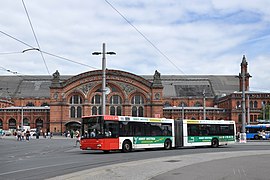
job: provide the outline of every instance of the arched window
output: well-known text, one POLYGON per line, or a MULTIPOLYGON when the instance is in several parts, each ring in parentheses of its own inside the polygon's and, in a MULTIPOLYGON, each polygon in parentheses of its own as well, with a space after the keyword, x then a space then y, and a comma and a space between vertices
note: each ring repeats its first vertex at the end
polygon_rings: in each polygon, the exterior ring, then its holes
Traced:
POLYGON ((76 107, 72 106, 70 108, 70 116, 71 118, 75 118, 76 117, 75 114, 75 108, 76 107))
POLYGON ((201 103, 197 101, 194 105, 194 107, 201 107, 203 105, 201 103))
POLYGON ((110 102, 110 115, 120 115, 118 116, 122 115, 122 98, 118 95, 113 95, 112 97, 111 95, 110 102))
POLYGON ((253 101, 249 101, 251 102, 249 104, 250 108, 254 108, 253 105, 253 101))
POLYGON ((16 129, 16 120, 12 118, 10 119, 9 120, 9 124, 8 122, 9 128, 10 129, 16 129))
POLYGON ((42 107, 47 106, 48 106, 50 105, 46 102, 45 102, 41 104, 42 107))
POLYGON ((238 123, 242 123, 242 114, 239 114, 238 117, 238 123))
POLYGON ((28 118, 24 118, 23 121, 23 126, 30 126, 30 122, 28 118))
POLYGON ((136 96, 133 96, 131 100, 132 108, 132 116, 139 117, 143 117, 144 115, 144 101, 143 97, 139 95, 134 95, 136 96))
POLYGON ((35 106, 33 102, 29 102, 25 105, 31 107, 35 106))
POLYGON ((82 110, 81 106, 78 106, 77 109, 77 118, 81 118, 82 116, 82 110))
POLYGON ((0 121, 0 129, 3 129, 3 122, 1 118, 0 121))
POLYGON ((252 115, 250 115, 250 122, 254 122, 254 116, 252 115))
POLYGON ((184 102, 180 102, 182 103, 179 103, 178 107, 183 107, 181 106, 186 107, 187 107, 187 104, 184 102))
POLYGON ((167 100, 164 105, 164 107, 171 107, 171 105, 167 100))
POLYGON ((102 114, 101 99, 102 98, 101 95, 97 94, 93 96, 91 100, 92 107, 91 110, 92 111, 91 114, 94 115, 98 115, 102 114))
POLYGON ((139 115, 137 116, 142 117, 144 116, 143 110, 144 110, 142 106, 141 105, 138 109, 138 113, 139 115))
POLYGON ((92 115, 97 115, 98 113, 97 107, 95 106, 93 107, 92 108, 92 115))
POLYGON ((43 119, 42 121, 39 117, 37 120, 36 118, 36 128, 43 128, 43 119))
POLYGON ((254 108, 258 108, 258 102, 256 100, 254 103, 254 108))
POLYGON ((240 101, 237 101, 237 105, 236 109, 240 108, 241 106, 241 105, 240 101))
POLYGON ((91 103, 94 104, 101 104, 101 96, 100 95, 96 95, 92 98, 91 103))
POLYGON ((81 97, 82 96, 76 95, 72 95, 74 96, 71 96, 69 101, 70 105, 70 117, 73 118, 81 118, 82 114, 82 105, 83 101, 81 97))
POLYGON ((73 95, 70 99, 70 104, 82 104, 82 98, 78 95, 73 95))

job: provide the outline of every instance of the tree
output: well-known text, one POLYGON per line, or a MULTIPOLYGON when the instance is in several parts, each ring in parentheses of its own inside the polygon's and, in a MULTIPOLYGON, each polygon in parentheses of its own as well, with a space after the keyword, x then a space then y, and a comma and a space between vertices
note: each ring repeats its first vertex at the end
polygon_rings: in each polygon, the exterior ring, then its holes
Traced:
POLYGON ((269 115, 270 109, 270 105, 269 104, 264 106, 263 106, 261 110, 261 112, 258 118, 258 119, 267 120, 265 119, 270 119, 269 115))

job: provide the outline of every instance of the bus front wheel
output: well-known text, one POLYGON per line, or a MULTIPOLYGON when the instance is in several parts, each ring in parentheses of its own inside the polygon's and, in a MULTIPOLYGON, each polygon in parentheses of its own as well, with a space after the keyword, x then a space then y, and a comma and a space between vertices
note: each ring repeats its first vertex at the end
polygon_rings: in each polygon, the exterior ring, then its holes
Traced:
POLYGON ((214 138, 213 140, 212 138, 211 147, 216 148, 219 146, 219 142, 218 139, 214 138))
POLYGON ((172 144, 170 140, 168 139, 166 139, 164 143, 164 149, 167 150, 171 149, 172 148, 172 144))
POLYGON ((126 140, 126 141, 123 142, 122 148, 122 152, 126 152, 124 153, 129 152, 133 149, 132 148, 131 142, 126 140))
POLYGON ((255 140, 258 140, 259 138, 258 134, 257 136, 256 134, 254 137, 255 140))

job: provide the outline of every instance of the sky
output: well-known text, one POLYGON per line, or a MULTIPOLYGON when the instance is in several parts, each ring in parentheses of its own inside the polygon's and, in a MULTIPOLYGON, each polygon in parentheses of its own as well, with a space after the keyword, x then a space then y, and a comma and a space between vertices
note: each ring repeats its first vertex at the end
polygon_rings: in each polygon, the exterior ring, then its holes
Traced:
POLYGON ((74 75, 93 70, 102 69, 102 56, 93 56, 92 52, 102 52, 102 44, 106 43, 106 52, 113 51, 117 55, 106 55, 106 68, 125 71, 139 75, 153 75, 156 69, 163 75, 238 75, 240 71, 240 64, 245 54, 248 64, 248 70, 251 76, 250 83, 250 91, 257 91, 270 92, 270 53, 269 49, 270 31, 270 0, 264 0, 150 0, 45 0, 1 0, 0 13, 0 75, 52 75, 57 69, 61 75, 74 75))

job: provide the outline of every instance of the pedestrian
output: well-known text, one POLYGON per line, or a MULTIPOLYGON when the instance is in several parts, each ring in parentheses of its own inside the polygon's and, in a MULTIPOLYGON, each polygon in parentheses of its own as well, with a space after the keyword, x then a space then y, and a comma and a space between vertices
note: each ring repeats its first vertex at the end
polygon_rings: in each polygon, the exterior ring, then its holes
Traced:
POLYGON ((78 142, 80 145, 80 138, 81 138, 79 130, 78 129, 75 133, 76 141, 75 147, 77 147, 78 142))
POLYGON ((39 139, 40 133, 40 129, 38 127, 36 130, 36 139, 39 139))
POLYGON ((4 132, 1 128, 0 131, 0 139, 2 139, 4 132))
POLYGON ((70 136, 72 139, 74 135, 74 131, 72 129, 70 132, 70 136))
POLYGON ((30 135, 30 131, 27 129, 25 136, 26 134, 26 139, 29 143, 30 135))
POLYGON ((53 136, 53 132, 50 132, 50 140, 53 136))
POLYGON ((19 141, 23 140, 21 138, 21 131, 19 130, 17 130, 17 140, 19 141))
POLYGON ((23 140, 24 142, 25 132, 23 129, 21 132, 21 140, 23 140))
POLYGON ((46 138, 46 131, 43 132, 43 137, 46 138))

